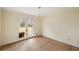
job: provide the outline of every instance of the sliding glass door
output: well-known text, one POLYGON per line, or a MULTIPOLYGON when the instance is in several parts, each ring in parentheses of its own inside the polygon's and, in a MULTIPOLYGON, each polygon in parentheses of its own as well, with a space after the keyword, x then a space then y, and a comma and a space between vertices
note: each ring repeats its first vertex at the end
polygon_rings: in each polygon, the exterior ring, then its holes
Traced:
POLYGON ((22 39, 20 38, 25 39, 32 37, 33 37, 33 23, 31 18, 28 18, 24 19, 20 19, 19 22, 19 38, 22 39))
POLYGON ((33 23, 31 18, 29 18, 28 21, 27 32, 28 30, 27 34, 28 32, 28 38, 32 37, 33 35, 33 23))

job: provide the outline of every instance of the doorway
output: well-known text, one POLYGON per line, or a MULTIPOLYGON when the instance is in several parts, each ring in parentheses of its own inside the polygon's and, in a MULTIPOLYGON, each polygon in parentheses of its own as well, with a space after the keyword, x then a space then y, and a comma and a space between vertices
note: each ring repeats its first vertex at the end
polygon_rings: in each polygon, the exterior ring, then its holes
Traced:
POLYGON ((29 19, 28 20, 28 24, 27 28, 28 27, 27 29, 28 33, 27 31, 28 35, 28 38, 33 37, 33 23, 31 18, 29 19))
POLYGON ((28 18, 26 19, 20 19, 19 22, 19 38, 22 39, 26 39, 32 37, 33 37, 33 28, 32 19, 28 18))

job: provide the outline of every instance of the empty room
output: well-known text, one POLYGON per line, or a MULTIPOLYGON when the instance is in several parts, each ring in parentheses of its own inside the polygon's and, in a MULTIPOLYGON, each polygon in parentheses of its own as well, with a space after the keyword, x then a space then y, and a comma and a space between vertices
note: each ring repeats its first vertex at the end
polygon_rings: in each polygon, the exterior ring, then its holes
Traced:
POLYGON ((77 7, 0 7, 0 51, 79 51, 79 8, 77 7))

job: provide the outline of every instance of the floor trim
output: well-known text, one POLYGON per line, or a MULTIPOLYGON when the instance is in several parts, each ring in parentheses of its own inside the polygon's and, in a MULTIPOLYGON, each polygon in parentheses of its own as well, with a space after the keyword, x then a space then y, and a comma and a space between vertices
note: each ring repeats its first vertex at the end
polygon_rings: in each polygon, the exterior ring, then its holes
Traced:
MULTIPOLYGON (((72 47, 79 48, 79 47, 74 46, 63 42, 60 41, 59 42, 63 43, 69 45, 70 45, 69 51, 71 51, 72 47)), ((58 40, 53 39, 46 36, 43 36, 42 34, 42 36, 52 40, 58 41, 58 40)))
POLYGON ((28 38, 21 40, 14 42, 6 44, 0 46, 0 48, 3 46, 5 46, 13 44, 26 40, 33 38, 43 36, 41 35, 37 35, 39 36, 35 36, 28 38))

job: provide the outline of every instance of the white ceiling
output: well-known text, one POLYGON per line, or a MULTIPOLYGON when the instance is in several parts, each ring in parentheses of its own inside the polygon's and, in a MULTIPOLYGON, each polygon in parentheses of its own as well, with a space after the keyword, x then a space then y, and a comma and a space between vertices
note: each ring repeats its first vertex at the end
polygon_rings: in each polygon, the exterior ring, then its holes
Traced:
MULTIPOLYGON (((69 10, 79 9, 79 8, 74 7, 70 8, 72 7, 44 7, 40 8, 40 15, 44 16, 54 13, 62 11, 69 10)), ((4 9, 15 11, 28 14, 34 15, 38 15, 39 14, 39 10, 38 7, 5 7, 4 9)))

